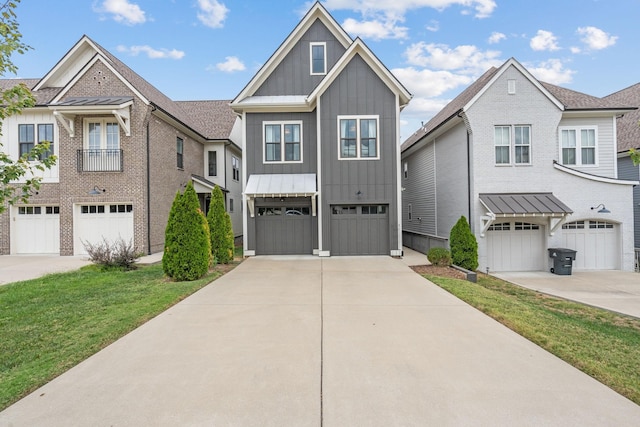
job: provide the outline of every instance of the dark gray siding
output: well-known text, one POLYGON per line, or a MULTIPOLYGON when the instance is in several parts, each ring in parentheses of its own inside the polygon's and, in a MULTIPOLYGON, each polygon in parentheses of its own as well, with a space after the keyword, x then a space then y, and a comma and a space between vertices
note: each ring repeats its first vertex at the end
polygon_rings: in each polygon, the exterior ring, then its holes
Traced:
POLYGON ((315 111, 310 113, 248 113, 246 119, 246 139, 244 156, 246 157, 246 165, 248 174, 279 174, 317 173, 316 116, 315 111), (267 121, 302 121, 302 157, 303 163, 272 163, 264 164, 263 159, 263 123, 267 121))
POLYGON ((388 204, 389 214, 389 241, 391 249, 396 249, 398 239, 397 194, 397 170, 398 166, 396 128, 397 121, 395 96, 358 54, 356 55, 321 97, 320 104, 322 145, 322 184, 323 234, 323 250, 331 251, 330 206, 334 204, 388 204), (338 160, 338 128, 337 119, 338 115, 379 115, 380 160, 338 160), (355 194, 360 191, 360 195, 355 194))
POLYGON ((305 95, 311 93, 325 75, 310 75, 310 42, 326 42, 327 72, 331 69, 346 50, 321 21, 316 20, 292 49, 255 93, 256 96, 305 95))
MULTIPOLYGON (((626 180, 640 180, 640 166, 634 166, 630 157, 618 158, 618 178, 626 180)), ((634 223, 634 242, 635 248, 640 248, 640 186, 635 186, 633 189, 633 201, 634 223)))

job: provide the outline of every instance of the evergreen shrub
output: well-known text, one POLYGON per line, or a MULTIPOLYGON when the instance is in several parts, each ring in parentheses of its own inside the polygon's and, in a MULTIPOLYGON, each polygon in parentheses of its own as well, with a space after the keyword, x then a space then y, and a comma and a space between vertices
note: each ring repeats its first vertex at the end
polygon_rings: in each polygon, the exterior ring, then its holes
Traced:
POLYGON ((452 262, 453 264, 471 271, 475 271, 478 266, 478 247, 476 239, 471 230, 466 218, 462 215, 460 218, 451 230, 449 243, 450 245, 452 262))

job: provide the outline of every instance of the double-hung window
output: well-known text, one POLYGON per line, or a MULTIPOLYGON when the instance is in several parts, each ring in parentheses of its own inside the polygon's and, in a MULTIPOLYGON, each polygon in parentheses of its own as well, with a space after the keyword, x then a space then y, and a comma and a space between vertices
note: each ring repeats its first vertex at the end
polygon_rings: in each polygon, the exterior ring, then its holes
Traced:
POLYGON ((264 122, 264 163, 302 162, 302 122, 264 122))
POLYGON ((338 116, 339 159, 379 159, 379 142, 378 116, 338 116))
POLYGON ((562 127, 560 130, 560 137, 561 163, 564 165, 573 165, 578 166, 583 165, 597 165, 597 129, 594 127, 583 128, 577 127, 562 127))
POLYGON ((48 158, 49 156, 54 154, 54 141, 53 128, 54 130, 53 124, 38 124, 38 144, 46 142, 50 143, 49 144, 49 149, 41 155, 41 159, 48 158))
POLYGON ((326 70, 326 42, 318 42, 316 43, 310 43, 310 63, 311 75, 325 75, 327 71, 326 70))
POLYGON ((34 134, 34 124, 18 124, 19 138, 19 152, 20 156, 27 154, 34 148, 35 135, 34 134))
POLYGON ((531 127, 528 125, 517 125, 513 126, 507 125, 494 126, 494 137, 495 163, 498 165, 508 165, 513 163, 517 165, 527 164, 531 164, 531 127))
POLYGON ((217 152, 215 151, 208 151, 208 175, 211 176, 217 176, 217 152))

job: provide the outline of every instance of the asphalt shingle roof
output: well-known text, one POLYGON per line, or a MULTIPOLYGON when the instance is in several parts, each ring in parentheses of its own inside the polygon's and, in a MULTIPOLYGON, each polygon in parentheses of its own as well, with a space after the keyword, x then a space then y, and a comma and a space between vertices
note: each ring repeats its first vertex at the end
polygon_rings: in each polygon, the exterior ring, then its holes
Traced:
MULTIPOLYGON (((626 113, 623 117, 617 119, 617 126, 618 152, 625 152, 632 148, 640 149, 640 110, 637 109, 626 113)), ((605 99, 622 104, 635 107, 640 107, 640 83, 639 83, 607 96, 605 99)))

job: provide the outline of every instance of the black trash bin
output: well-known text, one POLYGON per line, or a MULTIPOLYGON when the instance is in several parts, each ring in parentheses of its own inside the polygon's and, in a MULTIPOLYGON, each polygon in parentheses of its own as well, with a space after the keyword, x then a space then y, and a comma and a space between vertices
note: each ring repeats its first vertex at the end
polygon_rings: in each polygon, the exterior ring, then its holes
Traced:
POLYGON ((553 259, 553 266, 550 271, 555 274, 560 275, 571 275, 573 262, 575 260, 577 251, 575 250, 564 248, 548 248, 549 257, 553 259))

